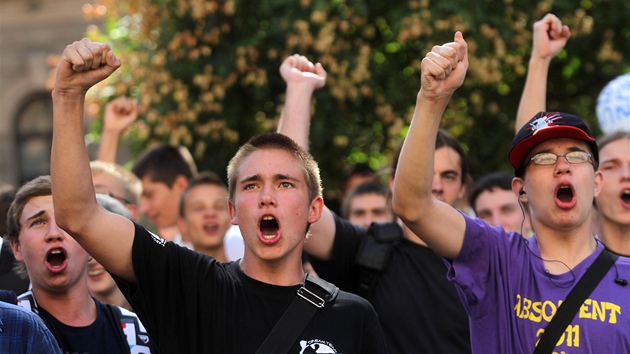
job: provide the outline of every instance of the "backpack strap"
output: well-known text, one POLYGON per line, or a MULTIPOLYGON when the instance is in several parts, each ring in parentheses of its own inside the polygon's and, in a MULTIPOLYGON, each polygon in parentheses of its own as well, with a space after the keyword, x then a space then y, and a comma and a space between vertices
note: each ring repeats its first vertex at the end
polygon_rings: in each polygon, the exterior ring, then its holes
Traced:
POLYGON ((590 266, 559 307, 551 321, 546 327, 544 332, 535 348, 534 354, 551 353, 555 347, 560 337, 585 301, 608 271, 615 263, 619 256, 604 249, 590 266))
POLYGON ((287 353, 295 342, 297 338, 303 331, 317 311, 322 308, 327 304, 334 302, 339 292, 339 288, 332 284, 319 278, 306 274, 304 284, 297 290, 297 294, 269 334, 257 350, 256 354, 266 354, 270 353, 279 354, 283 354, 287 353))
POLYGON ((359 276, 357 290, 357 294, 367 299, 370 299, 383 271, 389 263, 394 246, 394 242, 403 238, 403 229, 395 222, 378 223, 373 222, 367 230, 367 235, 362 241, 355 259, 355 264, 359 266, 359 276))
POLYGON ((17 300, 17 305, 22 307, 39 315, 39 311, 37 303, 32 293, 30 290, 20 295, 17 300))

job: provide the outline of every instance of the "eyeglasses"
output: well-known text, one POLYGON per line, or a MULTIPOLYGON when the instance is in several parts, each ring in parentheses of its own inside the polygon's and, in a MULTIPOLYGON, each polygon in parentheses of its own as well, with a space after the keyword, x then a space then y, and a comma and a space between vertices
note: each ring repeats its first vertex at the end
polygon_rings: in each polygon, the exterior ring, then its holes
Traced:
POLYGON ((574 151, 563 155, 557 155, 553 153, 549 152, 538 153, 531 158, 529 162, 533 162, 537 165, 552 165, 556 163, 559 157, 565 157, 565 158, 569 164, 579 164, 593 161, 591 159, 592 155, 586 152, 582 151, 574 151))

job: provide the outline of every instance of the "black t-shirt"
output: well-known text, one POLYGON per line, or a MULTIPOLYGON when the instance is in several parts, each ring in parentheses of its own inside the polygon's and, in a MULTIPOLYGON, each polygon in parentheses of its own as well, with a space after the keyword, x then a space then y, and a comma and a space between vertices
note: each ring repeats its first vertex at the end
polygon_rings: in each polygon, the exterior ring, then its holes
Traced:
POLYGON ((69 326, 59 321, 47 311, 41 307, 38 308, 39 315, 55 337, 60 347, 64 353, 97 354, 104 353, 130 353, 129 346, 121 332, 120 322, 106 305, 95 299, 97 307, 97 318, 92 324, 82 327, 77 327, 69 326))
MULTIPOLYGON (((390 261, 380 278, 370 300, 378 315, 389 350, 393 353, 471 353, 468 317, 459 297, 455 286, 446 279, 447 268, 443 260, 430 249, 405 239, 395 242, 390 261)), ((340 289, 351 292, 357 292, 359 269, 354 262, 362 240, 367 234, 367 230, 352 225, 346 220, 335 215, 336 230, 331 261, 323 261, 313 256, 309 258, 315 270, 321 278, 335 283, 340 289)))
MULTIPOLYGON (((144 324, 161 353, 254 353, 266 337, 295 296, 299 286, 276 286, 260 282, 245 275, 236 262, 220 263, 213 258, 187 249, 166 241, 150 233, 137 224, 132 253, 132 259, 137 285, 131 285, 117 279, 119 285, 144 324)), ((319 310, 293 345, 290 353, 387 353, 382 332, 375 311, 369 303, 356 295, 340 292, 335 302, 319 310)))

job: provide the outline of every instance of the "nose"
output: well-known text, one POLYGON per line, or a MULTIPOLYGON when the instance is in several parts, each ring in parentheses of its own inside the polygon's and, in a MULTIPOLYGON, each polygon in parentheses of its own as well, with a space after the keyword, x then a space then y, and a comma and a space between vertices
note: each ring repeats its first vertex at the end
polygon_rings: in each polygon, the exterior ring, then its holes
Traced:
POLYGON ((629 164, 625 164, 621 166, 621 176, 622 180, 630 180, 630 162, 629 164))
POLYGON ((55 220, 51 219, 49 223, 49 227, 48 231, 46 235, 46 241, 49 242, 55 241, 59 241, 63 240, 64 236, 64 231, 57 225, 55 220))
POLYGON ((265 188, 266 189, 262 189, 261 194, 259 201, 259 207, 273 206, 277 206, 277 202, 270 191, 269 190, 265 188))
POLYGON ((490 224, 493 226, 497 226, 501 225, 501 219, 499 215, 495 213, 496 214, 492 214, 490 220, 490 224))
POLYGON ((441 179, 439 175, 434 175, 434 177, 432 183, 432 193, 437 194, 441 194, 442 190, 442 188, 441 179))
POLYGON ((570 173, 571 171, 571 165, 568 161, 565 156, 559 156, 555 166, 555 173, 558 174, 570 173))
POLYGON ((139 213, 143 215, 146 215, 149 209, 149 205, 148 201, 144 198, 141 198, 140 204, 139 213))

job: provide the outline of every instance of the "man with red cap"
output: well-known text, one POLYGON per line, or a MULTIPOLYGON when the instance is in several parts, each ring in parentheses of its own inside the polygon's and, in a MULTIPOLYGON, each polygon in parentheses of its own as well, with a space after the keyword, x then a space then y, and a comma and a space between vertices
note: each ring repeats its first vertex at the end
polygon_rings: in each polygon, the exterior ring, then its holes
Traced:
POLYGON ((602 175, 597 171, 598 155, 597 145, 586 125, 579 117, 565 113, 539 112, 514 137, 509 159, 516 172, 511 188, 531 216, 534 235, 530 238, 489 225, 481 220, 471 218, 435 198, 431 193, 435 139, 442 115, 453 93, 462 83, 468 66, 467 45, 459 31, 454 42, 435 47, 422 61, 421 85, 411 126, 403 147, 395 180, 393 202, 394 211, 416 235, 423 235, 423 240, 448 263, 449 269, 447 276, 456 286, 469 315, 472 349, 478 353, 532 353, 548 336, 541 340, 547 326, 569 294, 596 259, 610 268, 571 317, 568 325, 559 326, 559 336, 553 339, 547 352, 568 353, 606 352, 613 353, 630 352, 630 299, 624 292, 630 272, 630 260, 610 254, 591 232, 593 198, 601 191, 602 175))

